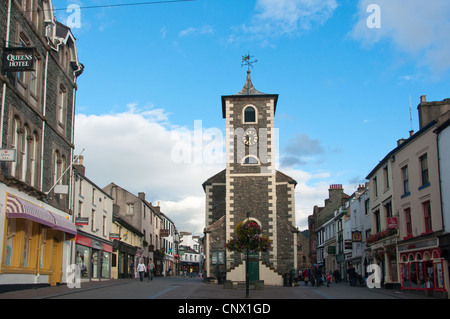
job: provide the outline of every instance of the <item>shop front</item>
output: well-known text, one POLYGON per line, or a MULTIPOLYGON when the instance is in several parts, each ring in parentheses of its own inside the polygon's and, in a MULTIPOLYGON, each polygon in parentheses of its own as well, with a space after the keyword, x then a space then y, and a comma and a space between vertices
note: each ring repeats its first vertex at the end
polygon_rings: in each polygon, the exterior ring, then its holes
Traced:
POLYGON ((21 196, 6 193, 5 210, 1 213, 3 230, 0 273, 0 284, 3 289, 21 289, 27 286, 52 285, 65 282, 64 270, 70 260, 70 242, 77 233, 76 226, 68 218, 53 211, 48 210, 40 205, 37 200, 25 195, 21 196))
POLYGON ((445 284, 444 275, 445 268, 444 265, 444 259, 441 255, 441 250, 438 246, 438 240, 435 238, 424 241, 410 243, 397 246, 400 256, 401 289, 412 291, 435 297, 445 297, 447 294, 447 288, 445 284))
POLYGON ((78 234, 76 240, 76 262, 80 269, 81 275, 81 279, 88 280, 105 280, 111 278, 111 263, 113 248, 112 244, 94 237, 89 237, 88 233, 82 235, 78 234))
POLYGON ((113 248, 113 252, 112 271, 114 274, 114 278, 118 279, 131 278, 135 277, 135 266, 139 261, 137 252, 138 248, 125 243, 118 240, 114 240, 113 248))

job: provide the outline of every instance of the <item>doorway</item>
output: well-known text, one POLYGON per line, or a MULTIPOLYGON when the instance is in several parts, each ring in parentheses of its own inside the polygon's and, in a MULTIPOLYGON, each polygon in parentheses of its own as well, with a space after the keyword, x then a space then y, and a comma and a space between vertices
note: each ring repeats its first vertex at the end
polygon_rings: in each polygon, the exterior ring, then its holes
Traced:
POLYGON ((250 282, 259 280, 259 257, 258 253, 250 253, 249 256, 248 265, 249 269, 249 280, 250 282))

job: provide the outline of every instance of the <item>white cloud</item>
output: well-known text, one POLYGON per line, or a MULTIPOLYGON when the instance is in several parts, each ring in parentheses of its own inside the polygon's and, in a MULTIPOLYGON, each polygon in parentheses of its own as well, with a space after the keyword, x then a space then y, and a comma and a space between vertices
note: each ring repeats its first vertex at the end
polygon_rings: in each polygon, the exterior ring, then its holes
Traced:
POLYGON ((291 32, 299 29, 307 30, 311 28, 313 24, 323 24, 330 18, 333 12, 337 8, 337 4, 336 0, 323 0, 319 1, 315 0, 258 0, 256 7, 258 14, 256 15, 256 19, 262 22, 271 24, 271 28, 275 27, 280 29, 281 32, 291 32))
MULTIPOLYGON (((255 13, 250 23, 241 25, 236 31, 242 33, 255 36, 256 38, 260 37, 264 44, 267 46, 267 37, 272 37, 309 30, 314 26, 324 24, 332 15, 337 6, 336 0, 324 0, 320 1, 312 0, 258 0, 255 7, 255 13)), ((229 38, 229 41, 234 42, 242 39, 241 35, 238 36, 234 35, 229 38)))
POLYGON ((380 28, 369 28, 367 24, 367 20, 371 13, 367 11, 368 6, 374 2, 371 0, 360 0, 357 16, 357 22, 350 33, 351 37, 361 42, 366 46, 371 46, 384 40, 386 40, 393 44, 396 49, 404 53, 409 54, 415 58, 419 65, 426 65, 432 67, 435 71, 450 68, 450 43, 447 38, 450 33, 450 2, 447 0, 432 0, 428 1, 418 0, 411 0, 407 1, 399 0, 378 0, 376 2, 380 10, 380 28))
POLYGON ((209 25, 204 25, 200 27, 190 27, 179 32, 179 37, 195 36, 200 35, 213 35, 214 33, 214 28, 209 25))
MULTIPOLYGON (((185 143, 193 143, 193 140, 188 140, 180 131, 193 135, 193 131, 174 126, 167 122, 168 116, 162 109, 139 109, 136 104, 130 104, 127 111, 115 114, 91 115, 78 114, 76 118, 75 141, 77 154, 84 148, 84 164, 86 168, 86 176, 99 186, 103 187, 113 182, 133 193, 144 192, 148 200, 154 204, 161 200, 161 209, 176 223, 179 230, 185 230, 195 232, 201 232, 204 226, 200 226, 198 221, 204 221, 204 193, 201 185, 208 178, 223 169, 223 164, 211 161, 207 164, 193 162, 196 151, 193 144, 187 145, 186 149, 192 146, 191 161, 175 161, 172 157, 172 151, 177 145, 185 143)), ((204 134, 205 145, 208 146, 209 129, 200 128, 204 134)))

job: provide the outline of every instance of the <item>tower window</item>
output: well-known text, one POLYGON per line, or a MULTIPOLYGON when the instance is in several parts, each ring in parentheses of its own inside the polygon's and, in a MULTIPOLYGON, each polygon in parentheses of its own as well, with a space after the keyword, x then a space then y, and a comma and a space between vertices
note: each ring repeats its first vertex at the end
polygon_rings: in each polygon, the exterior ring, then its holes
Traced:
POLYGON ((247 156, 243 159, 242 164, 247 165, 258 165, 259 163, 258 159, 256 157, 252 156, 247 156))
POLYGON ((251 106, 247 106, 244 110, 244 122, 247 123, 255 123, 256 121, 256 112, 255 108, 251 106))

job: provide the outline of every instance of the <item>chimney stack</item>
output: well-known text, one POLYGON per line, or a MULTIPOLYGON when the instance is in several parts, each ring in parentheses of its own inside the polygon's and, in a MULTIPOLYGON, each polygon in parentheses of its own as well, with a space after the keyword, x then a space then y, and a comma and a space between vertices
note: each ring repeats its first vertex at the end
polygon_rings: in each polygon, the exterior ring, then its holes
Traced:
POLYGON ((85 175, 85 168, 83 164, 83 161, 84 157, 82 156, 78 156, 80 157, 76 158, 76 163, 75 161, 74 165, 73 165, 76 170, 83 175, 85 175))

